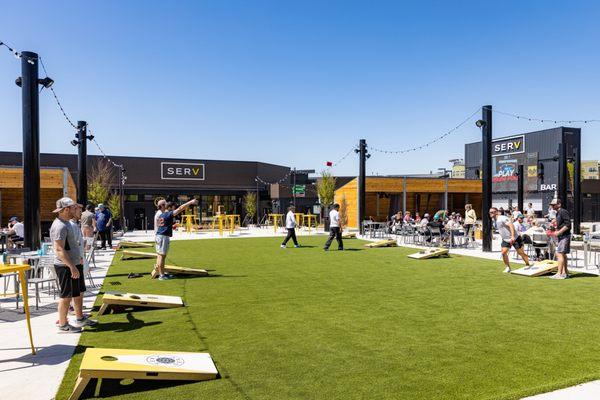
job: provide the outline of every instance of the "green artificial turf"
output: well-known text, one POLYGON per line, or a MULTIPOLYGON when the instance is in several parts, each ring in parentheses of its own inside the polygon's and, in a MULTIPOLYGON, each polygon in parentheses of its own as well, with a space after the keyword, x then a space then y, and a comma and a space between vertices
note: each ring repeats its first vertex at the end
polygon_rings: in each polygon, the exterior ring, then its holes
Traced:
MULTIPOLYGON (((215 277, 156 281, 148 278, 127 279, 128 272, 150 272, 154 260, 120 261, 117 253, 102 290, 181 295, 187 306, 179 309, 147 310, 101 316, 99 328, 84 333, 56 398, 65 399, 71 393, 85 347, 103 347, 210 352, 223 378, 205 382, 158 382, 138 381, 128 385, 104 379, 97 393, 102 397, 134 399, 224 399, 513 399, 600 378, 600 314, 598 310, 600 279, 580 276, 564 281, 503 275, 501 262, 459 256, 443 259, 415 260, 405 257, 415 250, 403 248, 365 249, 359 240, 346 240, 347 252, 322 251, 323 237, 300 237, 304 248, 279 249, 280 238, 226 239, 173 242, 168 262, 178 265, 214 269, 215 277)), ((91 383, 85 396, 93 396, 95 385, 91 383)))

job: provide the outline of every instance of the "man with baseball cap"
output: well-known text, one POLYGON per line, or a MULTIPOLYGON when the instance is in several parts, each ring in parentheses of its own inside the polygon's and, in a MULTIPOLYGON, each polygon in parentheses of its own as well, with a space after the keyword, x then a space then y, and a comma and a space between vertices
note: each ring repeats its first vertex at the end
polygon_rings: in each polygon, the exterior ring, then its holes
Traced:
POLYGON ((56 202, 56 208, 53 212, 57 214, 57 218, 53 221, 50 231, 50 237, 52 241, 54 250, 54 266, 59 284, 60 298, 58 305, 58 313, 59 321, 58 325, 59 333, 80 333, 83 327, 96 325, 97 321, 92 320, 82 314, 82 293, 86 290, 83 272, 83 260, 81 256, 79 239, 81 240, 70 221, 75 216, 80 205, 74 202, 71 198, 63 197, 56 202), (71 300, 73 300, 76 317, 75 325, 68 324, 67 316, 71 300))
POLYGON ((9 219, 8 232, 7 231, 9 244, 13 247, 23 243, 24 239, 24 227, 23 223, 19 221, 18 217, 14 216, 9 219))
POLYGON ((166 257, 168 252, 173 231, 174 217, 176 216, 192 205, 197 205, 198 203, 197 199, 193 199, 176 208, 175 203, 163 204, 159 201, 159 202, 164 209, 162 213, 158 216, 155 240, 157 257, 157 263, 155 267, 159 275, 159 280, 164 280, 171 279, 171 275, 165 273, 164 268, 166 257))

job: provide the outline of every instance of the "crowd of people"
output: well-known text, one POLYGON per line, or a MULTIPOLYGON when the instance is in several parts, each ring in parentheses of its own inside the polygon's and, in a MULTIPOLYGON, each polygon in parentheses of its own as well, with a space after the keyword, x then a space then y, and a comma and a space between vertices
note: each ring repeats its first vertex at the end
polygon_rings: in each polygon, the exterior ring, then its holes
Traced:
POLYGON ((447 210, 439 210, 433 214, 433 218, 427 211, 422 217, 419 212, 415 212, 414 218, 410 211, 405 211, 404 217, 400 211, 392 217, 388 225, 390 233, 396 234, 400 234, 408 229, 417 231, 426 236, 430 242, 434 234, 440 236, 442 241, 450 240, 449 236, 447 232, 460 230, 469 240, 473 241, 477 217, 476 213, 471 204, 466 204, 464 217, 458 212, 451 213, 447 210))

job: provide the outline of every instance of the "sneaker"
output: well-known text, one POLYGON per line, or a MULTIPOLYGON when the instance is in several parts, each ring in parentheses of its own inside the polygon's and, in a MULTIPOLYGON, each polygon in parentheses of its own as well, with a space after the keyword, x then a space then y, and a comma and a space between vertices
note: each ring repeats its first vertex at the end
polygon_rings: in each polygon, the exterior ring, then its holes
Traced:
POLYGON ((556 274, 558 275, 555 279, 563 280, 568 278, 568 275, 566 274, 559 274, 561 275, 556 274))
POLYGON ((503 271, 503 273, 511 273, 511 269, 510 267, 506 267, 503 271))
POLYGON ((285 247, 287 246, 282 244, 280 247, 283 249, 287 248, 285 247))
POLYGON ((300 248, 302 246, 298 245, 293 246, 296 248, 300 248))
POLYGON ((81 333, 82 329, 83 328, 79 327, 73 326, 68 323, 67 324, 60 326, 58 326, 58 333, 81 333))
POLYGON ((559 274, 557 274, 559 273, 555 274, 549 277, 549 279, 561 279, 559 274))
POLYGON ((524 269, 528 270, 529 269, 533 266, 530 264, 528 265, 526 265, 524 269))
POLYGON ((162 274, 164 275, 160 275, 158 279, 161 280, 168 280, 173 279, 171 278, 173 277, 166 274, 162 274))
POLYGON ((329 249, 328 248, 324 248, 324 251, 329 251, 329 249))
POLYGON ((94 326, 98 324, 98 321, 96 320, 90 319, 89 317, 85 316, 84 317, 82 320, 76 319, 75 322, 75 326, 78 327, 82 328, 86 326, 94 326))

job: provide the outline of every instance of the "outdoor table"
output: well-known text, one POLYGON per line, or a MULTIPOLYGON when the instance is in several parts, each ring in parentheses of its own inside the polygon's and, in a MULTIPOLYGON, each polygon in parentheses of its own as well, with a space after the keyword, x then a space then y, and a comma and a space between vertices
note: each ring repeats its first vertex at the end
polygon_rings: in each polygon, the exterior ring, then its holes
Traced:
POLYGON ((455 228, 453 229, 448 229, 445 231, 449 232, 449 236, 450 242, 449 246, 450 248, 455 246, 455 236, 461 236, 461 232, 463 237, 465 234, 465 230, 462 228, 455 228))
MULTIPOLYGON (((26 271, 30 270, 30 266, 26 264, 0 264, 0 274, 18 273, 20 284, 24 302, 24 310, 26 317, 27 324, 32 354, 36 354, 35 348, 33 342, 31 326, 28 299, 27 282, 25 274, 26 271)), ((20 293, 16 293, 17 297, 20 293)))
POLYGON ((199 218, 197 214, 183 214, 182 217, 182 225, 185 226, 186 232, 192 232, 194 229, 194 224, 198 224, 199 222, 199 218))
POLYGON ((232 233, 233 233, 235 229, 236 222, 239 224, 237 225, 241 225, 240 219, 240 215, 236 214, 230 214, 225 216, 227 220, 228 226, 231 234, 232 233))
POLYGON ((279 225, 279 221, 283 221, 283 214, 268 214, 268 217, 273 220, 274 232, 276 233, 279 225))
POLYGON ((303 218, 303 226, 307 226, 310 233, 310 231, 312 226, 313 220, 316 228, 317 226, 317 221, 316 217, 318 217, 314 214, 304 214, 302 218, 303 218))
POLYGON ((298 227, 302 226, 303 218, 304 214, 302 213, 294 213, 295 220, 296 224, 298 227))

